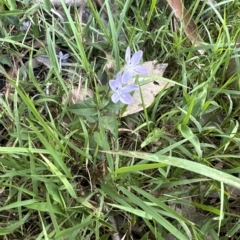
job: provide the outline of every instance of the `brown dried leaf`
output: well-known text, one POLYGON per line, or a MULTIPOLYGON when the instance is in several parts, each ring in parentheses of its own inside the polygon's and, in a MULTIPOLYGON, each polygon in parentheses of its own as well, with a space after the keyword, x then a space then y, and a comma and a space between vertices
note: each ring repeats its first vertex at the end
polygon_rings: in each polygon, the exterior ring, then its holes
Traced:
POLYGON ((115 60, 111 57, 111 55, 106 52, 105 53, 105 57, 106 55, 107 62, 104 68, 104 69, 107 73, 112 75, 114 72, 116 68, 116 64, 115 60))
POLYGON ((72 105, 84 100, 88 99, 93 97, 93 91, 91 89, 87 89, 87 92, 83 87, 82 89, 80 84, 79 86, 72 89, 68 97, 65 93, 62 98, 62 103, 65 104, 69 99, 69 104, 72 105))
MULTIPOLYGON (((185 33, 194 46, 201 46, 202 44, 201 45, 202 40, 198 32, 196 25, 194 21, 184 6, 181 0, 167 0, 168 3, 174 12, 175 15, 177 19, 183 23, 185 33)), ((197 51, 201 54, 204 54, 205 51, 203 50, 199 50, 197 51)))
MULTIPOLYGON (((161 79, 162 76, 164 72, 168 65, 169 64, 157 64, 157 63, 156 59, 155 61, 151 61, 145 62, 141 65, 147 68, 149 72, 149 75, 154 75, 157 77, 150 80, 152 80, 152 81, 148 83, 141 86, 141 90, 145 108, 149 107, 153 102, 155 98, 156 95, 165 87, 169 87, 174 85, 173 83, 169 83, 164 80, 161 79)), ((133 95, 133 103, 129 105, 123 115, 123 116, 127 116, 129 115, 143 110, 142 100, 140 91, 136 90, 133 95)), ((146 79, 146 77, 139 77, 138 80, 139 82, 147 80, 146 79)), ((136 79, 131 79, 129 83, 134 83, 136 79)))

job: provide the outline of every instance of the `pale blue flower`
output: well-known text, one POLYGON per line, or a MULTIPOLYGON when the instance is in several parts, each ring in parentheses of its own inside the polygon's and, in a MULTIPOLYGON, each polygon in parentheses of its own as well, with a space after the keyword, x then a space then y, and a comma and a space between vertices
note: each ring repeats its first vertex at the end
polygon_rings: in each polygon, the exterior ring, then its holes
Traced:
POLYGON ((138 88, 138 85, 135 84, 123 85, 123 83, 128 81, 131 79, 124 79, 125 76, 118 73, 116 77, 116 80, 110 80, 109 83, 110 87, 113 91, 114 92, 112 96, 111 95, 112 102, 116 103, 120 100, 122 103, 127 104, 131 104, 132 102, 132 97, 130 94, 130 93, 138 88))
MULTIPOLYGON (((148 74, 148 70, 146 67, 138 65, 142 57, 143 53, 144 52, 140 50, 133 54, 132 58, 131 56, 130 47, 127 47, 126 51, 125 56, 126 65, 124 69, 124 74, 126 77, 124 76, 124 80, 128 79, 130 75, 133 76, 135 75, 148 74)), ((127 82, 122 82, 125 83, 127 82)))
POLYGON ((62 66, 63 65, 67 63, 67 60, 69 56, 69 54, 63 54, 61 50, 57 56, 59 60, 59 66, 60 70, 62 66))
POLYGON ((24 31, 28 29, 31 25, 31 22, 29 21, 24 21, 22 24, 22 26, 20 26, 20 31, 24 31))

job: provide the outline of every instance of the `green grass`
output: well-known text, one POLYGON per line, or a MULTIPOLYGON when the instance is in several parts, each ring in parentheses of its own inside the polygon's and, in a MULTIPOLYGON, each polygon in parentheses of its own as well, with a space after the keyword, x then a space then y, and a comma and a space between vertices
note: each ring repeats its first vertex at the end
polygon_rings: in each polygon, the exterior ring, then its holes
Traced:
POLYGON ((34 240, 95 239, 105 240, 110 239, 146 239, 168 240, 171 235, 180 240, 239 239, 240 233, 238 208, 240 183, 239 176, 240 161, 239 102, 239 70, 230 75, 228 71, 229 64, 236 59, 236 69, 239 65, 238 48, 240 4, 236 1, 220 1, 212 7, 202 1, 184 1, 185 6, 195 20, 204 43, 201 47, 194 47, 185 34, 181 25, 174 30, 170 26, 174 15, 164 1, 130 0, 115 2, 104 0, 102 7, 87 1, 89 15, 86 22, 82 23, 77 8, 66 6, 62 0, 60 9, 51 10, 50 0, 40 4, 31 4, 27 1, 6 0, 0 2, 0 81, 7 83, 0 96, 0 199, 0 235, 2 239, 34 240), (175 86, 160 92, 150 107, 138 113, 122 118, 123 105, 111 103, 108 81, 114 77, 124 64, 124 55, 128 45, 132 51, 143 50, 144 61, 156 61, 169 64, 164 77, 175 82, 175 86), (62 103, 63 95, 71 97, 71 89, 80 85, 83 99, 88 89, 93 91, 93 97, 72 104, 70 99, 62 103), (68 63, 60 69, 57 56, 60 51, 71 54, 68 63), (36 56, 46 56, 50 68, 36 61, 36 56), (20 31, 23 21, 30 21, 31 25, 28 30, 20 31), (205 50, 205 54, 200 55, 198 49, 205 50), (110 63, 115 67, 109 68, 110 63))

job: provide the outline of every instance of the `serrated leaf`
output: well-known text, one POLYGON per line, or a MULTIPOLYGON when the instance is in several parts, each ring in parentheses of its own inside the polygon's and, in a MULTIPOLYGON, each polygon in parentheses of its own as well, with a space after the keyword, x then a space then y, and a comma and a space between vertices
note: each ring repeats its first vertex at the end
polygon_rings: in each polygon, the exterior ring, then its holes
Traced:
POLYGON ((116 123, 115 119, 111 116, 103 116, 101 119, 104 129, 106 129, 110 131, 113 135, 115 135, 116 127, 116 123))
POLYGON ((124 104, 123 103, 119 101, 119 102, 116 103, 110 102, 109 103, 104 109, 106 112, 112 112, 116 113, 117 112, 123 107, 124 107, 124 104))

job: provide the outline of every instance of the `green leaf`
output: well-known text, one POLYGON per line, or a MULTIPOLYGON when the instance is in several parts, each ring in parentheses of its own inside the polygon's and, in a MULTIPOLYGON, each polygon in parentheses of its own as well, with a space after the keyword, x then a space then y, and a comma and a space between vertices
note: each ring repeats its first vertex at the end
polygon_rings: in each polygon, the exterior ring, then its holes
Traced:
POLYGON ((177 221, 182 221, 188 223, 188 220, 184 218, 181 214, 178 213, 159 199, 157 198, 156 198, 147 192, 143 190, 142 189, 135 186, 131 186, 131 188, 135 190, 138 194, 140 194, 150 201, 152 206, 154 205, 159 207, 164 211, 172 218, 179 220, 177 221))
POLYGON ((137 164, 132 166, 122 167, 117 170, 118 175, 119 174, 130 172, 134 172, 143 171, 156 168, 160 168, 168 166, 168 164, 160 163, 155 163, 153 164, 137 164))
POLYGON ((69 111, 77 115, 88 117, 92 116, 97 115, 97 111, 95 103, 94 104, 93 99, 89 99, 80 102, 69 107, 69 111))
MULTIPOLYGON (((45 202, 36 202, 38 203, 29 204, 27 207, 27 208, 32 209, 43 212, 49 212, 49 203, 45 202)), ((59 206, 59 205, 52 204, 52 209, 55 214, 59 214, 65 216, 64 212, 62 210, 59 206)))
MULTIPOLYGON (((13 17, 14 19, 18 18, 15 16, 20 15, 22 15, 26 12, 23 10, 14 10, 10 11, 1 11, 0 13, 0 17, 3 21, 2 16, 7 17, 8 15, 11 19, 13 17)), ((19 19, 16 20, 19 21, 19 19)))
POLYGON ((215 110, 220 108, 219 104, 217 102, 213 101, 206 101, 203 107, 203 114, 211 113, 211 112, 215 111, 215 110))
POLYGON ((158 141, 160 137, 163 133, 163 130, 158 128, 154 128, 156 129, 153 129, 153 131, 149 133, 146 139, 142 142, 141 147, 142 148, 146 146, 151 143, 156 142, 158 141))
POLYGON ((221 146, 224 146, 224 150, 225 152, 228 147, 230 143, 236 134, 238 133, 239 125, 238 121, 230 121, 230 126, 225 130, 225 134, 222 137, 221 146))
POLYGON ((187 237, 182 234, 180 230, 179 230, 162 216, 159 214, 157 212, 155 208, 147 205, 144 201, 136 196, 131 192, 127 189, 123 187, 119 187, 119 190, 125 195, 133 202, 137 205, 147 213, 148 213, 149 217, 151 216, 153 218, 176 237, 181 240, 188 240, 187 237))
POLYGON ((8 16, 7 14, 6 16, 0 17, 1 20, 7 24, 9 24, 15 26, 19 26, 19 18, 15 16, 17 15, 10 15, 8 16))
POLYGON ((7 66, 11 67, 12 64, 10 60, 9 56, 5 55, 0 55, 0 63, 7 65, 7 66))
POLYGON ((15 208, 24 206, 28 206, 29 205, 37 202, 36 200, 32 199, 30 200, 26 200, 12 203, 12 204, 7 205, 0 208, 0 211, 7 210, 15 208))
POLYGON ((60 204, 61 206, 62 204, 62 203, 58 188, 54 183, 50 182, 46 182, 45 184, 47 189, 47 192, 52 196, 53 200, 60 204))
POLYGON ((195 149, 195 150, 200 158, 202 157, 202 152, 199 140, 197 137, 192 131, 189 127, 183 124, 180 124, 178 128, 179 128, 179 130, 184 138, 188 139, 193 145, 195 149))
POLYGON ((202 210, 214 213, 214 214, 219 216, 220 214, 220 213, 219 209, 215 208, 215 207, 202 204, 194 202, 191 203, 191 204, 199 209, 203 209, 202 210))
MULTIPOLYGON (((159 163, 159 167, 162 167, 162 164, 166 164, 180 168, 182 168, 210 178, 234 187, 240 189, 240 180, 239 178, 226 173, 219 170, 215 169, 212 168, 199 163, 194 162, 190 160, 174 157, 157 154, 152 154, 143 152, 129 151, 105 151, 106 153, 125 156, 133 158, 137 158, 155 162, 153 165, 153 168, 159 168, 155 165, 157 161, 159 163)), ((120 168, 115 171, 115 174, 120 174, 123 170, 123 168, 120 168)), ((147 165, 151 166, 151 163, 147 165)), ((130 168, 129 166, 125 168, 130 168)))
POLYGON ((51 9, 51 1, 49 0, 43 0, 44 4, 44 6, 45 10, 50 11, 51 9))
POLYGON ((200 115, 199 114, 202 110, 204 106, 206 99, 207 95, 207 91, 208 91, 206 87, 202 90, 203 91, 197 94, 196 99, 194 99, 194 104, 192 112, 192 116, 196 117, 196 116, 200 115))
POLYGON ((123 206, 121 205, 108 203, 108 205, 109 205, 116 208, 123 210, 127 212, 133 213, 135 215, 140 217, 149 219, 151 220, 152 218, 153 217, 146 212, 139 209, 138 209, 131 207, 123 206))
POLYGON ((18 228, 24 224, 30 216, 30 213, 28 213, 23 217, 25 218, 22 218, 18 221, 14 223, 11 223, 11 225, 7 227, 2 228, 0 229, 0 233, 1 237, 3 235, 9 234, 14 232, 14 230, 18 228))
POLYGON ((111 116, 105 116, 101 117, 101 119, 104 129, 106 129, 110 131, 113 135, 115 135, 116 127, 116 118, 115 118, 111 116))
POLYGON ((61 231, 56 234, 55 239, 62 239, 62 237, 66 237, 66 236, 68 237, 63 239, 75 239, 77 238, 72 238, 72 235, 76 234, 74 233, 79 233, 80 229, 89 228, 87 227, 92 225, 94 221, 96 221, 92 215, 90 215, 85 219, 83 221, 82 219, 80 224, 77 224, 72 227, 65 229, 61 231))
POLYGON ((108 105, 104 110, 107 112, 112 112, 116 113, 117 112, 122 108, 124 107, 124 104, 123 103, 119 101, 120 102, 115 103, 111 102, 110 101, 108 105))

